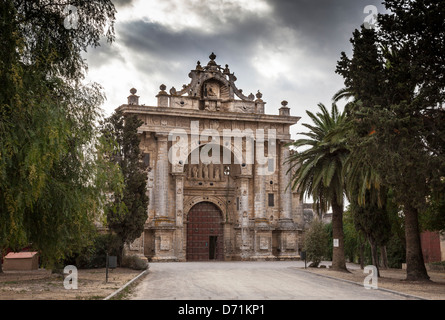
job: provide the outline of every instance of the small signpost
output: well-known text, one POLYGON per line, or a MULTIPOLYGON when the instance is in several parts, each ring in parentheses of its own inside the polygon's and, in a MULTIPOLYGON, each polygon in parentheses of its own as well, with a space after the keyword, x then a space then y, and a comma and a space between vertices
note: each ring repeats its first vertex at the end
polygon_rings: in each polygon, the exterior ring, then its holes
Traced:
POLYGON ((305 264, 305 269, 307 268, 306 253, 306 251, 301 251, 300 256, 300 258, 304 260, 305 264))
POLYGON ((109 256, 107 252, 106 257, 106 284, 108 281, 108 272, 109 268, 111 269, 115 269, 117 266, 117 256, 109 256))

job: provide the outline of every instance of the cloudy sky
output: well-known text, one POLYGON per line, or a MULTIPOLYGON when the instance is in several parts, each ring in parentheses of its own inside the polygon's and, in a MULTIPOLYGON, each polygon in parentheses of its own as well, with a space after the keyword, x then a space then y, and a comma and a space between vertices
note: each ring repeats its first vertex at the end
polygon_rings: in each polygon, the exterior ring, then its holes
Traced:
POLYGON ((306 130, 301 124, 310 122, 305 110, 316 111, 318 102, 330 106, 333 94, 343 87, 343 79, 335 73, 336 64, 343 50, 350 56, 351 50, 350 40, 353 31, 361 25, 370 12, 365 13, 365 8, 371 4, 381 12, 385 11, 380 0, 180 0, 114 0, 118 13, 115 27, 116 40, 111 46, 105 43, 99 48, 89 51, 85 56, 89 65, 88 80, 100 83, 104 88, 107 100, 103 107, 107 115, 126 101, 129 91, 133 87, 137 89, 141 104, 155 106, 160 84, 177 88, 189 83, 188 73, 195 68, 198 59, 204 66, 209 60, 209 55, 213 52, 217 55, 216 62, 223 66, 227 64, 237 77, 237 85, 247 95, 251 92, 255 94, 259 89, 263 94, 263 100, 267 102, 266 113, 277 114, 282 100, 288 100, 292 115, 303 117, 299 125, 292 127, 292 139, 300 138, 297 133, 306 130))

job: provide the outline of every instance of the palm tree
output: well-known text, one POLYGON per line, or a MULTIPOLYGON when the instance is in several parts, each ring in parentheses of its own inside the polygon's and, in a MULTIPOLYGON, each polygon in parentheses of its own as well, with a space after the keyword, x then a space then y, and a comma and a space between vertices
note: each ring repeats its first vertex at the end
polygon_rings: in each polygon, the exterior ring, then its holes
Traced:
POLYGON ((346 121, 346 113, 338 111, 337 105, 333 103, 330 114, 323 104, 318 105, 321 111, 315 115, 309 111, 306 112, 315 125, 302 124, 311 131, 302 134, 309 138, 295 141, 289 145, 295 148, 306 148, 301 152, 295 152, 286 160, 291 164, 288 173, 292 174, 291 179, 291 187, 299 192, 302 199, 306 196, 312 196, 316 204, 325 211, 332 206, 333 213, 332 222, 334 243, 332 269, 346 271, 346 267, 344 251, 343 221, 344 191, 344 182, 343 167, 349 153, 345 143, 345 138, 339 129, 343 127, 346 121))
MULTIPOLYGON (((357 136, 353 129, 355 121, 353 115, 356 107, 361 103, 355 99, 349 88, 343 88, 336 93, 333 98, 334 103, 343 99, 348 100, 353 98, 353 101, 349 101, 345 107, 345 112, 348 116, 348 120, 340 127, 327 137, 336 134, 342 135, 347 141, 349 153, 343 167, 343 174, 345 181, 345 193, 350 203, 349 209, 352 213, 354 222, 357 229, 365 235, 371 247, 373 265, 377 268, 377 275, 379 276, 379 267, 377 251, 377 245, 382 246, 382 252, 386 252, 386 244, 388 240, 389 220, 387 219, 386 202, 388 190, 383 184, 381 177, 377 172, 363 156, 363 151, 357 141, 357 136)), ((374 128, 370 128, 366 134, 370 136, 376 133, 374 128)))

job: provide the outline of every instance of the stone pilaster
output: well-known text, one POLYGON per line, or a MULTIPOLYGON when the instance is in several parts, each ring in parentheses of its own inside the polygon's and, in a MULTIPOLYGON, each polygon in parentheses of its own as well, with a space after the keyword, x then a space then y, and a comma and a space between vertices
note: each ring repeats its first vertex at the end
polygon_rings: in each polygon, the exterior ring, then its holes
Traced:
POLYGON ((280 217, 277 230, 278 240, 278 251, 277 258, 281 260, 286 259, 296 259, 298 255, 298 232, 292 214, 292 190, 289 184, 291 179, 291 173, 289 172, 290 164, 284 162, 288 159, 290 153, 289 148, 285 145, 290 141, 282 140, 280 146, 280 217))
POLYGON ((241 234, 241 241, 240 246, 241 256, 241 260, 246 260, 248 256, 248 252, 250 248, 249 239, 249 215, 250 217, 249 210, 249 179, 245 177, 241 177, 240 182, 239 205, 238 216, 240 224, 241 234))
POLYGON ((254 215, 256 223, 267 223, 268 221, 266 218, 266 179, 264 166, 258 165, 260 164, 255 164, 254 187, 255 191, 254 204, 254 215))
POLYGON ((175 210, 176 216, 175 218, 176 222, 176 226, 182 228, 183 226, 183 204, 184 198, 183 194, 184 184, 184 174, 176 174, 174 175, 175 181, 175 191, 176 195, 175 200, 176 212, 175 210))
POLYGON ((174 249, 177 257, 179 261, 185 261, 186 257, 185 257, 183 229, 183 224, 184 210, 183 206, 184 200, 184 181, 185 173, 175 173, 174 178, 176 182, 175 186, 175 214, 176 228, 174 238, 176 239, 175 243, 175 247, 174 249))
MULTIPOLYGON (((272 229, 266 216, 266 182, 267 164, 260 164, 255 161, 254 182, 255 199, 254 200, 255 224, 253 232, 253 255, 249 258, 252 260, 272 260, 275 258, 272 253, 272 229)), ((264 153, 264 148, 261 152, 261 145, 259 145, 260 150, 259 154, 264 153)))
POLYGON ((280 222, 286 223, 292 220, 292 190, 289 185, 291 176, 288 172, 290 165, 289 163, 285 163, 289 155, 289 148, 285 146, 289 141, 283 140, 285 141, 281 141, 280 148, 280 210, 280 222))
POLYGON ((176 232, 175 219, 169 216, 169 199, 169 187, 171 179, 169 173, 168 144, 168 134, 157 134, 157 154, 155 174, 155 188, 154 193, 155 197, 154 202, 155 212, 155 216, 153 220, 153 255, 151 258, 152 261, 177 261, 175 236, 176 232))
POLYGON ((155 218, 167 218, 168 214, 168 197, 169 175, 168 145, 168 136, 163 134, 158 134, 157 137, 158 149, 156 167, 156 173, 155 208, 155 218))

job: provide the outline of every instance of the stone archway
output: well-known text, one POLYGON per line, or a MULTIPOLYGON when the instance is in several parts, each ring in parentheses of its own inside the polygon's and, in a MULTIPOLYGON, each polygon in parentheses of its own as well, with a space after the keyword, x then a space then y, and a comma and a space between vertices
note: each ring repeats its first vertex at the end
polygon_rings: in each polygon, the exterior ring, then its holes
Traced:
POLYGON ((200 202, 191 208, 187 216, 187 235, 186 258, 187 261, 204 261, 215 260, 224 261, 224 238, 223 219, 221 211, 216 205, 210 202, 200 202))

